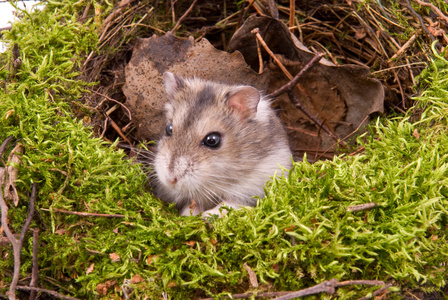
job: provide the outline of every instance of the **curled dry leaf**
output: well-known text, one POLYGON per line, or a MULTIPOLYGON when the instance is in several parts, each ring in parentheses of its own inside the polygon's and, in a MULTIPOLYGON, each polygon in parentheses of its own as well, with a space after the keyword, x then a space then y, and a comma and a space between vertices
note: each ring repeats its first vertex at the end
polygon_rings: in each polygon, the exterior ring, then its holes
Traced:
POLYGON ((197 243, 196 242, 192 240, 190 241, 186 241, 182 243, 186 245, 187 245, 191 247, 195 247, 193 246, 197 243))
POLYGON ((252 287, 257 288, 259 286, 256 274, 255 273, 247 263, 246 261, 243 265, 243 268, 248 272, 249 278, 250 283, 252 287))
POLYGON ((418 140, 420 137, 420 133, 419 135, 418 130, 419 129, 415 128, 412 135, 418 140))
POLYGON ((112 262, 119 262, 121 258, 120 257, 117 253, 111 253, 109 256, 112 262))
POLYGON ((141 275, 137 274, 133 276, 130 281, 131 284, 137 284, 145 281, 145 280, 141 275))
POLYGON ((93 263, 87 268, 86 272, 86 276, 87 275, 93 272, 95 264, 93 263))
POLYGON ((102 295, 107 295, 109 291, 117 282, 116 280, 110 280, 103 283, 98 284, 96 288, 97 292, 102 295))
POLYGON ((251 85, 261 90, 266 90, 269 79, 268 72, 258 75, 245 63, 244 59, 240 53, 229 53, 217 50, 207 40, 203 39, 196 43, 192 37, 188 39, 180 39, 169 33, 162 36, 155 36, 145 39, 139 39, 134 48, 132 57, 125 70, 126 82, 123 90, 127 98, 126 104, 131 112, 137 126, 137 137, 141 139, 156 139, 165 127, 163 110, 166 99, 166 95, 162 78, 163 72, 168 71, 184 77, 195 77, 231 84, 244 84, 251 85))
POLYGON ((149 255, 146 260, 147 264, 151 264, 157 259, 158 255, 149 255))

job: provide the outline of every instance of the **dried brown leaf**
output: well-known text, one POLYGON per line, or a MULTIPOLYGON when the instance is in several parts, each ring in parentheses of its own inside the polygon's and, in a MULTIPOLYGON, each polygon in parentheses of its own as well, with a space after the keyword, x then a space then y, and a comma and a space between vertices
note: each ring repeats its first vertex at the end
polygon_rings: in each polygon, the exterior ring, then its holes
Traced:
POLYGON ((195 247, 194 246, 196 242, 194 241, 186 241, 182 243, 191 247, 195 247))
POLYGON ((87 275, 93 272, 95 264, 93 263, 87 268, 86 272, 86 276, 87 275))
POLYGON ((119 262, 121 258, 120 257, 117 253, 113 252, 115 253, 111 253, 109 256, 112 262, 119 262))
POLYGON ((420 134, 418 132, 417 128, 415 128, 412 134, 417 140, 420 138, 420 134))
POLYGON ((248 273, 249 277, 249 281, 252 287, 258 288, 257 287, 259 286, 256 274, 255 273, 247 263, 246 261, 243 265, 243 267, 248 273))
POLYGON ((130 281, 131 284, 137 284, 145 281, 145 280, 141 275, 137 274, 133 276, 130 281))
POLYGON ((101 283, 97 285, 96 289, 99 294, 103 295, 107 295, 108 293, 111 289, 117 282, 116 280, 110 280, 103 283, 101 283))

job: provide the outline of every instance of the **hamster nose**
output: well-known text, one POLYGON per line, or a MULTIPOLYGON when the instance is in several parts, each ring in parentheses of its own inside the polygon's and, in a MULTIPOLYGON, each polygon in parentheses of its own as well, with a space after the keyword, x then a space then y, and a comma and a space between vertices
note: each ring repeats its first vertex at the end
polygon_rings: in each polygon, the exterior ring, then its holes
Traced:
POLYGON ((178 179, 176 178, 178 177, 168 177, 167 180, 170 184, 174 185, 176 184, 178 179))

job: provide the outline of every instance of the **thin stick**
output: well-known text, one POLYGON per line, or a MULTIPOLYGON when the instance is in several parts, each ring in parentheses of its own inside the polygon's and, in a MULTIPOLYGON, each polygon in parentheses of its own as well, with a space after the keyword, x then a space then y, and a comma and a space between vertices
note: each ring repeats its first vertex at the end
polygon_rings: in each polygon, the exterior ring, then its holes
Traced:
POLYGON ((13 136, 10 136, 5 139, 0 147, 0 158, 2 157, 5 150, 7 146, 13 138, 13 136))
POLYGON ((322 283, 312 287, 304 289, 301 290, 287 295, 276 298, 273 300, 287 300, 305 296, 308 295, 319 294, 317 293, 325 292, 331 294, 333 294, 335 290, 335 287, 338 282, 335 278, 330 281, 326 281, 322 283))
MULTIPOLYGON (((96 91, 92 91, 98 95, 103 97, 120 105, 127 111, 130 122, 132 120, 132 116, 130 110, 122 103, 116 100, 96 91)), ((101 103, 97 106, 101 106, 102 102, 101 103)))
POLYGON ((412 46, 412 44, 416 38, 417 37, 415 33, 393 56, 389 59, 389 63, 391 61, 400 55, 408 49, 411 44, 412 46))
POLYGON ((17 286, 17 289, 20 290, 30 291, 43 292, 53 296, 60 299, 67 300, 80 300, 80 299, 68 296, 58 293, 57 292, 41 288, 32 287, 24 286, 17 286))
POLYGON ((299 99, 292 90, 288 94, 288 95, 292 103, 300 110, 309 118, 314 122, 328 134, 333 138, 338 141, 338 144, 340 142, 337 136, 330 130, 328 128, 325 124, 325 121, 322 122, 319 120, 313 115, 301 104, 299 99))
POLYGON ((415 0, 417 3, 423 6, 428 6, 432 8, 430 9, 433 9, 439 17, 439 18, 445 20, 443 21, 448 22, 448 17, 443 14, 436 6, 431 3, 429 3, 419 0, 415 0))
MULTIPOLYGON (((280 68, 288 78, 290 80, 294 79, 293 78, 291 74, 277 57, 269 48, 261 36, 259 32, 259 28, 255 28, 250 32, 256 35, 256 37, 264 48, 275 61, 280 68)), ((293 101, 294 104, 298 103, 302 108, 298 108, 300 109, 315 122, 319 127, 323 127, 325 132, 329 133, 330 136, 336 140, 338 140, 338 138, 333 131, 329 129, 328 125, 323 122, 322 123, 307 110, 301 104, 298 98, 294 95, 296 101, 293 101), (303 108, 304 110, 301 109, 303 108)), ((300 85, 297 85, 300 90, 303 91, 303 87, 302 89, 300 85)), ((291 97, 290 95, 290 99, 292 100, 291 97)))
POLYGON ((197 1, 198 0, 194 0, 193 2, 188 9, 178 20, 176 24, 170 32, 172 33, 176 31, 180 26, 181 23, 189 13, 190 13, 197 1))
MULTIPOLYGON (((333 144, 324 151, 322 155, 328 152, 331 148, 339 143, 344 141, 354 134, 360 129, 362 125, 369 117, 368 115, 367 115, 354 131, 339 141, 333 144)), ((317 158, 319 159, 321 156, 317 158)))
POLYGON ((347 207, 346 211, 349 212, 354 212, 366 210, 373 208, 378 206, 378 203, 371 202, 373 203, 368 203, 356 205, 348 207, 347 207))
MULTIPOLYGON (((289 20, 289 24, 288 22, 289 27, 293 27, 295 22, 295 0, 290 0, 290 5, 289 20)), ((290 29, 291 32, 293 32, 293 29, 290 29)))
POLYGON ((353 280, 349 281, 339 282, 335 279, 331 279, 333 280, 323 282, 315 286, 305 289, 283 296, 273 299, 276 300, 287 300, 314 294, 325 292, 332 295, 335 291, 336 286, 337 287, 349 285, 382 285, 386 284, 382 281, 372 280, 353 280))
POLYGON ((407 109, 406 104, 405 102, 406 98, 401 82, 397 73, 395 69, 392 69, 392 71, 394 74, 396 80, 399 87, 400 92, 401 94, 402 102, 402 106, 405 111, 407 109))
POLYGON ((357 300, 365 300, 374 298, 374 297, 383 293, 386 292, 387 289, 392 286, 392 284, 388 284, 383 287, 379 289, 372 293, 371 297, 368 297, 366 296, 359 299, 357 300))
POLYGON ((408 66, 420 65, 425 66, 428 64, 424 62, 414 62, 416 63, 412 63, 404 65, 400 65, 391 67, 376 71, 372 72, 371 71, 371 75, 376 74, 383 72, 389 71, 393 69, 402 68, 408 66))
POLYGON ((132 2, 132 0, 122 0, 119 4, 114 12, 113 12, 104 20, 102 24, 102 28, 101 28, 103 32, 98 40, 100 42, 102 42, 107 31, 111 24, 111 22, 115 17, 119 15, 125 6, 126 6, 132 2))
POLYGON ((2 27, 1 26, 0 31, 9 30, 13 29, 12 28, 12 25, 8 25, 10 26, 2 27))
POLYGON ((406 6, 407 6, 410 11, 419 21, 421 25, 425 32, 426 32, 433 42, 435 41, 435 38, 428 29, 424 23, 424 21, 420 15, 414 10, 409 0, 406 0, 407 4, 406 6))
MULTIPOLYGON (((117 218, 123 218, 127 217, 125 215, 117 214, 110 214, 92 213, 80 212, 63 210, 61 209, 53 208, 52 211, 55 212, 63 213, 67 214, 80 216, 87 217, 98 217, 117 218)), ((51 211, 48 209, 41 208, 41 210, 46 211, 51 211)))
MULTIPOLYGON (((37 287, 38 285, 38 244, 39 231, 40 230, 37 229, 33 230, 33 251, 32 270, 32 274, 30 283, 30 287, 37 287)), ((37 296, 37 291, 33 290, 34 291, 31 291, 29 299, 31 300, 35 300, 37 296)))
POLYGON ((175 15, 174 4, 176 1, 174 0, 169 1, 171 2, 171 6, 172 18, 172 23, 175 23, 175 15))
POLYGON ((376 280, 350 280, 346 281, 338 282, 336 285, 336 287, 351 285, 369 285, 374 286, 378 285, 382 285, 386 284, 382 281, 376 280))
POLYGON ((264 48, 275 61, 277 64, 288 78, 290 81, 293 77, 290 73, 285 67, 282 63, 270 49, 265 42, 261 36, 259 32, 259 28, 255 28, 250 32, 256 35, 256 37, 264 48))
POLYGON ((11 282, 9 291, 6 293, 10 300, 15 300, 16 298, 15 293, 20 273, 21 261, 21 253, 23 241, 34 214, 34 205, 36 193, 36 183, 34 183, 32 188, 32 192, 30 200, 28 216, 22 229, 19 239, 17 240, 12 233, 9 228, 7 219, 8 213, 8 207, 4 199, 2 193, 0 189, 0 198, 1 220, 1 224, 3 227, 5 233, 11 243, 13 248, 14 264, 14 270, 13 277, 11 282))
POLYGON ((257 39, 256 38, 257 50, 259 61, 259 70, 258 74, 262 74, 263 72, 263 60, 261 52, 259 40, 257 39))
POLYGON ((285 92, 288 92, 292 90, 297 84, 299 80, 303 77, 305 73, 311 69, 311 67, 315 65, 325 54, 323 53, 318 53, 301 69, 299 73, 286 84, 280 88, 269 95, 269 97, 275 98, 276 97, 285 92))
MULTIPOLYGON (((291 293, 293 292, 286 292, 282 291, 284 292, 271 292, 259 293, 254 297, 259 298, 269 298, 281 296, 286 295, 291 293)), ((251 293, 247 293, 243 294, 236 294, 232 295, 232 299, 241 299, 250 298, 255 295, 251 293)), ((213 300, 216 298, 203 298, 199 300, 213 300)), ((223 298, 230 299, 230 297, 226 296, 223 298)))
POLYGON ((114 129, 120 136, 121 137, 129 144, 132 145, 131 141, 124 135, 120 128, 110 117, 106 115, 110 123, 114 129))

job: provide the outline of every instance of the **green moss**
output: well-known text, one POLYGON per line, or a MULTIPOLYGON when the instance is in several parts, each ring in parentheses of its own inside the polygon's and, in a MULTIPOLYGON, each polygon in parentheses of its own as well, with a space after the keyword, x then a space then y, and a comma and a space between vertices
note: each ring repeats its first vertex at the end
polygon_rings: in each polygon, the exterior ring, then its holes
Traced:
MULTIPOLYGON (((435 290, 445 285, 448 271, 444 265, 448 258, 447 230, 448 226, 447 175, 448 157, 447 118, 448 62, 439 56, 419 78, 427 88, 418 101, 424 112, 419 122, 411 123, 408 117, 387 121, 377 121, 371 128, 372 133, 358 140, 366 149, 362 155, 337 157, 332 161, 295 163, 289 177, 274 180, 266 186, 267 196, 255 207, 232 211, 223 218, 205 222, 198 217, 180 217, 172 208, 153 197, 146 189, 146 177, 140 166, 130 161, 112 145, 92 136, 91 129, 73 117, 73 105, 90 84, 77 79, 82 61, 90 51, 95 50, 97 37, 92 23, 76 23, 77 12, 72 1, 50 3, 45 11, 32 14, 4 36, 10 45, 17 43, 21 52, 22 68, 10 78, 6 67, 1 70, 0 75, 7 88, 0 91, 0 141, 11 135, 24 146, 17 185, 20 192, 20 205, 9 212, 10 227, 16 232, 20 230, 27 211, 27 197, 32 182, 38 182, 37 208, 40 216, 31 226, 40 228, 40 274, 42 286, 81 298, 91 299, 104 297, 101 287, 109 294, 122 295, 121 287, 132 293, 134 298, 157 297, 164 291, 173 299, 190 298, 198 294, 224 294, 250 290, 247 271, 242 267, 245 262, 253 269, 263 289, 296 290, 333 278, 341 280, 362 279, 394 280, 406 288, 419 286, 428 290, 435 290), (75 211, 124 214, 126 218, 79 217, 56 212, 55 208, 75 211), (379 203, 378 207, 367 211, 347 212, 347 207, 370 202, 379 203), (145 281, 133 284, 126 282, 138 273, 145 281), (121 259, 113 261, 109 254, 117 254, 121 259)), ((355 298, 376 290, 351 286, 337 291, 339 298, 355 298)), ((8 259, 0 261, 0 272, 7 284, 13 262, 9 247, 2 247, 3 254, 8 253, 8 259)), ((31 240, 27 240, 22 253, 22 275, 29 274, 31 265, 31 240)), ((10 63, 12 55, 9 50, 3 58, 10 63)))

